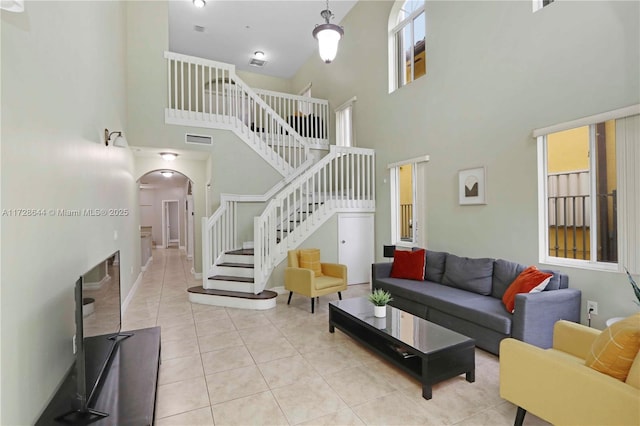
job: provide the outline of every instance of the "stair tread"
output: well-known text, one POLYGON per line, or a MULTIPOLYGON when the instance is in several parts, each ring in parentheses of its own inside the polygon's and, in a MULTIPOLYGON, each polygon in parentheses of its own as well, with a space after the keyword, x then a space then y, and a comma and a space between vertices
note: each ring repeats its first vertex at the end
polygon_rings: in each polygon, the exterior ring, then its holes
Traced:
POLYGON ((278 294, 276 292, 268 290, 264 290, 260 293, 256 295, 252 293, 240 292, 223 290, 209 289, 205 289, 200 286, 190 287, 187 291, 191 293, 219 296, 235 297, 249 299, 271 299, 277 297, 278 294))
POLYGON ((254 268, 254 264, 243 263, 226 262, 218 264, 218 266, 231 267, 252 269, 254 268))
POLYGON ((229 281, 247 283, 254 283, 254 278, 244 277, 227 276, 223 275, 216 275, 208 278, 210 280, 225 281, 229 281))
POLYGON ((238 250, 237 250, 226 252, 226 254, 233 255, 245 255, 249 256, 250 255, 254 255, 254 250, 252 249, 240 249, 238 250))

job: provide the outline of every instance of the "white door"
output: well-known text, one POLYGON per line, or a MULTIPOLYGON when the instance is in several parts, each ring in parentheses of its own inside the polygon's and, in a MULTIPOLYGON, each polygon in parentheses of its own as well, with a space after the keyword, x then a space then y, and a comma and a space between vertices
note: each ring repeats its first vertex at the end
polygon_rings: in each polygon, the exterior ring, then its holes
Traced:
POLYGON ((193 195, 187 195, 187 258, 192 260, 194 251, 194 216, 193 195))
POLYGON ((339 263, 347 265, 348 275, 348 284, 370 283, 370 276, 371 266, 375 259, 374 222, 374 214, 353 214, 338 214, 338 255, 339 263))

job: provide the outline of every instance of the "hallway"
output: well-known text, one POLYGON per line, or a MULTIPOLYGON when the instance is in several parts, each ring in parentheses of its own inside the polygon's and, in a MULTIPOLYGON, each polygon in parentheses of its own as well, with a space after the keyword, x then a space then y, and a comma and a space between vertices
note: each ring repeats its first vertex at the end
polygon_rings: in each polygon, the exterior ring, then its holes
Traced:
MULTIPOLYGON (((423 400, 419 382, 387 364, 340 332, 328 333, 328 301, 337 299, 337 295, 322 297, 315 315, 310 314, 309 298, 294 295, 291 306, 286 305, 287 294, 279 295, 276 308, 265 311, 251 311, 194 304, 188 302, 187 287, 202 284, 190 276, 191 265, 184 252, 174 249, 153 251, 153 259, 123 318, 123 329, 129 330, 161 325, 162 348, 156 411, 156 425, 303 424, 415 424, 508 425, 513 423, 515 407, 498 396, 498 359, 482 350, 476 350, 476 383, 470 384, 461 376, 435 386, 433 400, 423 400)), ((369 285, 353 285, 342 295, 347 298, 369 293, 369 285)), ((546 424, 529 414, 524 424, 546 424)))

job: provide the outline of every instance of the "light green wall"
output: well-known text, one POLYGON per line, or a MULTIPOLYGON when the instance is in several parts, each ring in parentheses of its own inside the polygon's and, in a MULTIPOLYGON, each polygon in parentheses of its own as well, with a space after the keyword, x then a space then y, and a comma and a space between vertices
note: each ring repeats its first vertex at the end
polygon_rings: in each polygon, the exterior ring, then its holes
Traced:
MULTIPOLYGON (((210 153, 210 160, 204 164, 205 170, 201 181, 194 187, 193 192, 196 197, 195 262, 196 271, 201 272, 201 218, 206 216, 204 193, 207 181, 212 184, 209 190, 211 213, 220 206, 220 193, 262 195, 282 178, 277 172, 236 136, 230 131, 164 124, 164 109, 167 103, 167 68, 163 53, 168 50, 168 3, 158 1, 144 2, 127 2, 127 75, 128 115, 130 126, 128 138, 132 145, 204 151, 210 153), (185 144, 185 132, 213 136, 213 145, 206 147, 185 144)), ((245 72, 240 74, 250 86, 276 90, 288 90, 289 81, 245 72)), ((245 219, 241 234, 243 240, 249 233, 245 219)))
POLYGON ((51 215, 35 217, 2 217, 2 296, 0 314, 2 321, 2 347, 0 383, 2 390, 0 425, 25 425, 34 423, 73 362, 72 346, 74 305, 73 288, 78 277, 117 250, 121 250, 122 298, 126 297, 140 271, 137 197, 131 152, 127 149, 104 146, 103 129, 128 131, 125 98, 125 16, 123 2, 25 2, 25 12, 20 14, 1 12, 2 144, 2 209, 91 209, 129 208, 129 215, 121 217, 55 217, 51 215))
MULTIPOLYGON (((524 1, 460 1, 426 2, 428 75, 392 93, 388 93, 387 60, 387 24, 392 2, 360 1, 342 22, 345 32, 336 60, 327 66, 313 55, 292 79, 292 87, 300 87, 312 80, 314 96, 329 99, 332 108, 356 95, 355 122, 358 146, 376 149, 377 172, 376 254, 382 260, 382 245, 390 240, 389 184, 387 164, 425 154, 431 156, 427 168, 428 248, 474 257, 489 256, 533 264, 538 258, 536 141, 530 136, 533 129, 634 104, 640 102, 640 2, 588 1, 557 2, 536 13, 531 13, 531 3, 524 1), (488 205, 458 206, 457 175, 459 170, 483 165, 487 167, 488 205)), ((556 268, 570 274, 570 285, 583 290, 583 300, 599 301, 600 314, 592 323, 601 328, 606 318, 634 312, 638 309, 631 302, 631 290, 622 274, 584 271, 568 268, 556 268)))

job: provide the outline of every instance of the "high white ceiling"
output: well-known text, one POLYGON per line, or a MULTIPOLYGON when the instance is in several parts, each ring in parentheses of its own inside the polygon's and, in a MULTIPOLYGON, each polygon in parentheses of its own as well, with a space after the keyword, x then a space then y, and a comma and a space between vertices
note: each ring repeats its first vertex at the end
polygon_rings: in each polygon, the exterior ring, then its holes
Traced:
MULTIPOLYGON (((236 64, 236 69, 289 79, 313 53, 321 63, 317 50, 317 43, 311 33, 316 24, 324 23, 319 13, 326 8, 326 1, 316 0, 263 1, 250 0, 208 0, 205 8, 197 9, 190 0, 169 1, 169 47, 171 51, 227 63, 236 64), (267 63, 261 68, 250 66, 249 62, 254 52, 259 50, 265 52, 267 63), (194 26, 205 27, 203 32, 195 31, 194 26)), ((338 24, 355 4, 358 0, 330 0, 329 7, 335 16, 332 22, 338 24)), ((345 37, 349 37, 349 29, 345 28, 345 37)))

